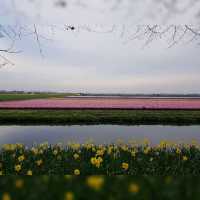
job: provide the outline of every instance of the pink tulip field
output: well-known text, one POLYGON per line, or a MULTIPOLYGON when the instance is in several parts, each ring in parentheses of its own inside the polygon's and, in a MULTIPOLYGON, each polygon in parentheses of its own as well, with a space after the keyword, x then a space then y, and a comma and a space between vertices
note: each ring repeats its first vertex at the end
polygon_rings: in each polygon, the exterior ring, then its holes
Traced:
POLYGON ((46 99, 26 100, 10 101, 0 102, 0 109, 184 109, 188 110, 195 109, 200 109, 200 99, 163 99, 155 99, 151 98, 147 99, 122 98, 102 98, 95 97, 91 98, 76 98, 46 99))

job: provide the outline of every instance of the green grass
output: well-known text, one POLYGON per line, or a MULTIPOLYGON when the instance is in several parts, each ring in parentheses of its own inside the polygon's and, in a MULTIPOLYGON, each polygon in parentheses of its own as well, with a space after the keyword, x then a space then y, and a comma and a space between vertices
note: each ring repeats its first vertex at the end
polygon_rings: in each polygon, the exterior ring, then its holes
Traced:
POLYGON ((133 176, 116 176, 108 177, 110 176, 92 177, 82 177, 46 176, 22 177, 10 176, 2 177, 0 183, 0 199, 5 200, 11 199, 12 200, 20 200, 24 199, 29 200, 39 200, 37 199, 46 200, 134 200, 195 200, 199 200, 200 194, 200 181, 199 177, 154 177, 150 176, 146 177, 141 176, 137 177, 133 176), (99 189, 97 189, 90 183, 92 179, 98 183, 99 189), (131 187, 134 186, 139 189, 131 192, 131 187), (97 180, 103 180, 103 182, 97 180))
MULTIPOLYGON (((37 93, 31 94, 15 93, 17 94, 13 93, 0 93, 0 101, 6 101, 23 100, 38 99, 55 98, 63 98, 67 96, 71 95, 73 94, 65 93, 37 93)), ((75 95, 74 93, 73 95, 75 95)))
POLYGON ((0 110, 0 124, 24 124, 37 125, 47 124, 51 125, 68 124, 125 124, 129 125, 140 124, 174 124, 181 125, 200 124, 200 111, 159 111, 153 110, 155 111, 145 110, 0 110))
POLYGON ((66 146, 54 145, 56 146, 50 146, 46 144, 39 145, 29 149, 19 145, 5 145, 0 151, 0 174, 7 175, 25 175, 31 172, 32 175, 97 175, 157 175, 200 175, 200 150, 198 145, 196 144, 188 146, 161 142, 160 146, 151 147, 147 144, 141 145, 134 144, 130 145, 123 144, 104 146, 103 145, 97 146, 91 143, 87 143, 83 145, 73 143, 66 146))

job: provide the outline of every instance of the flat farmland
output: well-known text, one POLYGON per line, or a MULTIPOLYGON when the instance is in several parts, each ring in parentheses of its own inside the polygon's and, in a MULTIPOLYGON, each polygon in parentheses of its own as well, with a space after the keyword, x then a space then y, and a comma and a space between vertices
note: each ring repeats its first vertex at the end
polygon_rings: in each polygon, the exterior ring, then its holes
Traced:
POLYGON ((105 98, 93 97, 81 98, 67 97, 69 98, 39 99, 26 100, 8 101, 0 102, 0 109, 115 109, 146 110, 200 110, 200 99, 174 98, 163 98, 165 99, 159 98, 105 98))

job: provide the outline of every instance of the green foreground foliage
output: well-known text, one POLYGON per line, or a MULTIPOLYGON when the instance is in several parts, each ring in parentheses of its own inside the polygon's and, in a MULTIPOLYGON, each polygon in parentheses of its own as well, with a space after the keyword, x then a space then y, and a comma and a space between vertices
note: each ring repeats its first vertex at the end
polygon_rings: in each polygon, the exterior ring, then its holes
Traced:
POLYGON ((198 200, 200 196, 200 177, 173 177, 169 176, 165 177, 153 177, 149 176, 145 177, 123 176, 89 176, 85 177, 65 176, 41 176, 27 177, 11 176, 9 177, 2 177, 0 180, 0 200, 19 200, 23 199, 30 200, 39 200, 37 199, 46 200, 44 199, 53 200, 88 200, 92 199, 99 200, 105 199, 106 200, 127 200, 131 199, 138 200, 187 200, 198 200))

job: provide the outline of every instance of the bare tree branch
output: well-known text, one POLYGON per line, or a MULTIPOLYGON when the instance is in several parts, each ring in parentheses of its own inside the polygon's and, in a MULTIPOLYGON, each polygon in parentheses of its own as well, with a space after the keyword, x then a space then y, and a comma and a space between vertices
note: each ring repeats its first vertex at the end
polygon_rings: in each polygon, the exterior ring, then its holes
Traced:
MULTIPOLYGON (((174 25, 162 26, 157 24, 153 25, 136 25, 134 28, 124 24, 120 27, 116 25, 107 26, 101 25, 97 25, 93 26, 89 25, 71 25, 63 25, 63 27, 59 27, 55 25, 50 25, 51 31, 54 35, 56 31, 78 32, 76 33, 84 32, 102 34, 113 34, 114 36, 116 32, 120 39, 125 44, 136 41, 134 40, 142 41, 143 48, 151 44, 155 41, 161 40, 165 40, 168 48, 171 48, 178 44, 183 42, 187 44, 193 42, 199 44, 200 38, 200 27, 196 26, 188 25, 174 25)), ((0 25, 0 39, 5 38, 9 41, 9 48, 1 47, 0 50, 1 55, 0 56, 1 60, 3 60, 3 66, 5 66, 5 63, 12 63, 6 57, 10 54, 20 53, 22 51, 16 51, 15 49, 16 41, 21 40, 25 37, 34 37, 37 43, 40 55, 44 57, 43 47, 41 41, 46 40, 52 40, 44 36, 41 31, 39 31, 41 27, 35 23, 34 24, 18 25, 17 27, 9 25, 6 28, 0 25)), ((149 0, 148 2, 151 2, 153 8, 150 12, 156 11, 156 15, 160 16, 159 12, 163 12, 163 8, 164 10, 167 18, 174 14, 177 15, 181 15, 194 10, 194 16, 200 20, 200 0, 149 0), (161 10, 155 10, 158 8, 162 8, 161 10)), ((102 0, 102 2, 108 10, 114 12, 118 10, 126 10, 130 15, 134 13, 131 9, 137 4, 141 2, 141 1, 137 0, 102 0)), ((52 5, 62 8, 67 8, 73 5, 78 6, 85 9, 90 7, 94 9, 98 9, 99 8, 94 8, 90 5, 91 1, 79 0, 52 0, 53 4, 52 5)), ((17 0, 12 0, 14 11, 17 16, 18 7, 17 0)), ((33 3, 36 1, 34 0, 28 2, 33 3)), ((145 0, 143 2, 147 2, 147 0, 145 0)), ((43 24, 44 28, 46 28, 43 24)))
POLYGON ((40 54, 43 58, 43 51, 42 50, 40 41, 37 29, 35 23, 34 26, 34 35, 35 33, 37 43, 39 48, 40 54))

